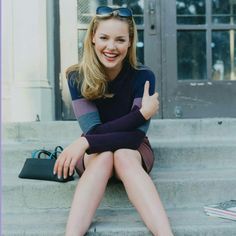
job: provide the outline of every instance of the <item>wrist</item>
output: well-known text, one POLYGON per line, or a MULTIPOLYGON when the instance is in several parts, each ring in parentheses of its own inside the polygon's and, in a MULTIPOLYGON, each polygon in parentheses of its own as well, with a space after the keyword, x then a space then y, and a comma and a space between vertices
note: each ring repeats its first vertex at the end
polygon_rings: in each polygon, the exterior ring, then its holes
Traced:
POLYGON ((84 137, 80 137, 78 140, 80 146, 83 148, 84 152, 89 148, 89 144, 86 138, 84 137))
POLYGON ((144 110, 142 106, 140 109, 140 112, 146 120, 150 119, 151 117, 149 113, 149 111, 148 113, 145 109, 144 110))

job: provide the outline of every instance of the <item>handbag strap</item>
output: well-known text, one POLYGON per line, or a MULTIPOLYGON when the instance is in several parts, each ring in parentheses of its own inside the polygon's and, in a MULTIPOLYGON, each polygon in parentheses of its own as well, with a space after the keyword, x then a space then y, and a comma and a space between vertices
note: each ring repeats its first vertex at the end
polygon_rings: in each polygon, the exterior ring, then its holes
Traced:
POLYGON ((63 150, 64 149, 60 146, 56 146, 54 150, 54 152, 57 158, 57 154, 59 153, 60 154, 63 150))
POLYGON ((53 152, 51 152, 47 150, 43 149, 34 151, 32 154, 32 158, 39 158, 40 160, 41 156, 41 155, 45 155, 48 156, 48 159, 57 159, 59 153, 60 154, 63 150, 63 148, 61 146, 57 146, 53 152))

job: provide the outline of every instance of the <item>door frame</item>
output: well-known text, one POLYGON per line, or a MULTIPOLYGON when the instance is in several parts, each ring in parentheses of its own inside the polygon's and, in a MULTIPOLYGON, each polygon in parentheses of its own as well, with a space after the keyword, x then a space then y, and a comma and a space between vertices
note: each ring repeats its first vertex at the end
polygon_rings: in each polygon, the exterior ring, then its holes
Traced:
POLYGON ((159 111, 155 116, 154 118, 161 119, 163 118, 163 102, 164 104, 163 97, 163 78, 162 55, 162 43, 161 26, 162 28, 161 22, 162 14, 161 16, 162 9, 161 4, 161 0, 151 0, 147 1, 144 1, 144 12, 145 12, 144 16, 145 28, 146 32, 144 35, 144 41, 146 46, 144 49, 144 55, 145 65, 151 68, 154 73, 156 77, 156 91, 158 92, 159 96, 159 100, 160 104, 159 111), (153 18, 151 11, 150 13, 152 6, 154 9, 154 11, 155 15, 153 20, 152 16, 153 18), (155 23, 155 29, 154 33, 151 29, 153 22, 155 23))
POLYGON ((72 65, 78 63, 77 42, 77 0, 59 0, 59 8, 60 24, 59 28, 60 44, 60 72, 58 76, 58 80, 57 83, 59 84, 58 88, 60 97, 57 99, 61 101, 59 104, 60 106, 59 110, 62 116, 58 119, 65 120, 69 120, 66 118, 70 116, 71 98, 69 92, 65 73, 67 68, 72 65))

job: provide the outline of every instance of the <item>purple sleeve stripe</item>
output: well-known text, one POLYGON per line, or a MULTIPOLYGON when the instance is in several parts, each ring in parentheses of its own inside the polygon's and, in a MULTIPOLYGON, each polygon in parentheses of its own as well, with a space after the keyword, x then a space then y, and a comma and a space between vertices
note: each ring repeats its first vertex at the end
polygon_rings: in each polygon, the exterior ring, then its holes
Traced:
POLYGON ((139 98, 135 98, 133 102, 132 108, 135 106, 139 106, 137 107, 141 108, 142 100, 142 98, 138 97, 139 98))
POLYGON ((95 112, 97 112, 98 111, 96 105, 91 102, 83 98, 79 99, 77 99, 72 101, 72 104, 75 115, 77 118, 88 113, 95 112))

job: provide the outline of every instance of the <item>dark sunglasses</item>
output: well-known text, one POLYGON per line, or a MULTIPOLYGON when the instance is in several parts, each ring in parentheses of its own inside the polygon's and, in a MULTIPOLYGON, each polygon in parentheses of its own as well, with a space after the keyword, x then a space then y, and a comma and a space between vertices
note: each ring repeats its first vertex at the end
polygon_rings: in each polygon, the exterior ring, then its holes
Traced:
POLYGON ((120 7, 122 8, 113 8, 106 6, 101 6, 97 8, 96 13, 97 16, 110 16, 114 14, 115 15, 117 15, 121 17, 125 17, 127 18, 132 17, 132 11, 128 8, 120 7))

